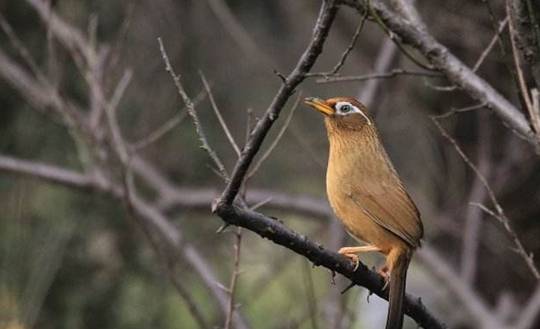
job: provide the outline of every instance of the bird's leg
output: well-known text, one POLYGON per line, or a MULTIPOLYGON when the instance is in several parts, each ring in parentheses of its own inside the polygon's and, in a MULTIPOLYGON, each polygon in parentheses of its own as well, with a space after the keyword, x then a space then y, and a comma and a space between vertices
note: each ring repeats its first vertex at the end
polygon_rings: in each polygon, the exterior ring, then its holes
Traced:
POLYGON ((376 247, 371 245, 366 245, 368 246, 348 247, 343 247, 339 249, 338 253, 352 260, 355 265, 354 270, 355 272, 357 268, 358 268, 360 263, 358 255, 360 253, 369 252, 380 251, 380 249, 376 247))

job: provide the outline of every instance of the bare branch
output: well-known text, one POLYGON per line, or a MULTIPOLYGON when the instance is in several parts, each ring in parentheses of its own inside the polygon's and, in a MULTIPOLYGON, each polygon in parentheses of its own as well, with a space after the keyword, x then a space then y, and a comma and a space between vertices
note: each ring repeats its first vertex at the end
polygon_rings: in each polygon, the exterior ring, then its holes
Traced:
POLYGON ((309 316, 309 321, 310 319, 312 329, 318 329, 317 321, 318 315, 318 309, 317 300, 315 294, 315 289, 313 281, 313 277, 311 271, 310 265, 308 261, 304 259, 302 266, 303 277, 304 275, 303 281, 305 293, 305 298, 307 306, 307 312, 309 316))
MULTIPOLYGON (((478 251, 481 238, 482 213, 478 208, 472 207, 467 207, 465 214, 465 224, 463 234, 460 274, 463 280, 472 286, 475 278, 479 258, 478 251)), ((490 156, 491 154, 491 138, 490 134, 491 130, 487 120, 487 113, 482 112, 477 116, 478 134, 478 161, 478 169, 484 177, 489 177, 491 170, 490 156)), ((478 176, 476 176, 472 184, 468 197, 469 203, 474 201, 482 203, 487 196, 487 192, 478 176)))
POLYGON ((434 118, 439 119, 444 119, 456 114, 461 113, 477 110, 484 108, 487 105, 484 103, 480 103, 482 104, 478 104, 465 107, 461 108, 452 108, 448 111, 439 115, 433 116, 434 118))
POLYGON ((535 290, 524 307, 522 313, 518 316, 514 329, 525 329, 534 328, 535 322, 540 312, 540 285, 537 285, 535 290))
MULTIPOLYGON (((275 243, 283 246, 309 259, 316 266, 323 266, 331 270, 342 274, 356 284, 366 287, 368 290, 382 298, 387 299, 387 290, 383 290, 384 282, 382 277, 378 274, 369 270, 365 265, 360 264, 358 269, 354 272, 354 265, 346 258, 334 252, 327 250, 320 245, 311 241, 306 237, 299 234, 286 227, 278 220, 267 217, 259 213, 232 205, 228 207, 222 207, 218 208, 219 214, 228 224, 244 227, 275 243)), ((431 315, 419 298, 407 295, 404 306, 405 313, 412 317, 419 325, 425 328, 444 328, 444 325, 431 315)))
POLYGON ((472 162, 457 143, 439 123, 436 117, 431 118, 441 133, 453 146, 463 160, 467 165, 476 175, 488 193, 489 198, 496 210, 498 216, 493 216, 498 219, 512 240, 516 247, 517 252, 522 258, 533 275, 538 280, 540 280, 540 274, 533 261, 532 258, 526 250, 515 232, 511 226, 510 221, 506 216, 505 213, 496 196, 485 177, 476 166, 472 162))
POLYGON ((273 65, 273 59, 268 56, 265 52, 261 51, 254 40, 238 20, 228 6, 226 1, 222 0, 207 0, 207 2, 213 12, 224 27, 226 31, 245 54, 248 59, 254 61, 262 61, 268 65, 273 65))
MULTIPOLYGON (((394 42, 387 38, 386 38, 380 48, 376 57, 376 61, 374 65, 374 72, 384 72, 388 71, 396 55, 398 49, 395 45, 394 42)), ((381 84, 382 80, 380 79, 372 79, 367 82, 361 89, 359 93, 358 99, 366 106, 370 109, 376 96, 378 88, 381 84)))
POLYGON ((199 72, 200 77, 210 101, 211 105, 222 128, 232 147, 236 153, 239 158, 241 152, 225 121, 223 118, 211 91, 211 89, 202 71, 199 72))
POLYGON ((84 120, 78 106, 60 97, 57 91, 52 88, 50 84, 45 84, 37 81, 24 69, 11 59, 0 49, 0 74, 6 81, 10 85, 26 97, 29 103, 44 112, 50 108, 56 111, 64 120, 65 124, 72 126, 80 125, 84 120))
MULTIPOLYGON (((156 142, 177 126, 180 125, 188 114, 186 108, 184 108, 180 110, 179 109, 178 113, 168 120, 145 137, 131 144, 130 147, 131 152, 135 152, 148 146, 156 142)), ((201 91, 194 99, 194 107, 207 96, 205 91, 201 91)))
POLYGON ((58 17, 56 13, 48 6, 47 2, 40 0, 26 0, 37 12, 44 23, 49 27, 51 31, 64 46, 71 51, 74 51, 80 53, 88 63, 92 63, 96 61, 98 56, 86 38, 79 31, 68 24, 58 17))
POLYGON ((43 74, 39 68, 30 54, 28 50, 17 36, 8 22, 2 13, 0 13, 0 26, 6 35, 7 35, 9 40, 12 45, 17 51, 36 77, 43 83, 47 80, 45 79, 43 74))
POLYGON ((228 290, 229 294, 229 304, 224 329, 230 329, 232 323, 233 315, 235 308, 235 297, 237 281, 240 274, 240 270, 239 270, 241 250, 242 236, 242 228, 238 227, 235 233, 234 251, 233 270, 230 283, 228 290))
POLYGON ((312 39, 293 71, 282 85, 265 114, 257 124, 252 133, 249 141, 245 146, 241 156, 237 162, 234 169, 229 182, 223 192, 217 204, 218 208, 226 205, 230 206, 237 195, 247 172, 252 161, 272 125, 279 115, 283 107, 297 86, 305 79, 305 75, 311 68, 322 51, 323 45, 335 16, 338 8, 335 0, 325 0, 322 5, 320 11, 314 30, 312 39))
POLYGON ((364 75, 354 76, 342 76, 323 78, 315 80, 318 83, 331 83, 340 82, 361 81, 377 79, 384 79, 393 78, 399 76, 412 76, 435 77, 442 77, 442 75, 438 73, 431 72, 425 71, 414 71, 398 68, 392 70, 388 72, 374 73, 364 75))
POLYGON ((0 155, 0 172, 11 173, 24 176, 36 177, 47 182, 62 185, 84 189, 88 188, 92 189, 96 188, 104 190, 108 190, 110 187, 106 180, 96 175, 86 174, 82 174, 75 171, 54 166, 34 161, 24 160, 2 155, 0 155))
POLYGON ((363 28, 368 16, 367 10, 362 17, 360 23, 359 23, 349 44, 345 51, 343 52, 340 59, 331 71, 327 72, 313 73, 306 73, 305 77, 314 77, 321 76, 326 78, 334 75, 338 74, 343 65, 344 65, 347 58, 351 51, 353 50, 359 36, 363 28))
POLYGON ((472 319, 474 319, 478 327, 486 329, 503 329, 506 327, 501 324, 497 318, 493 316, 488 307, 475 293, 469 286, 459 279, 459 275, 452 270, 433 249, 425 244, 416 254, 421 262, 429 267, 429 271, 443 282, 465 307, 463 308, 472 319))
POLYGON ((500 40, 500 36, 503 31, 508 23, 508 15, 504 20, 499 23, 499 27, 492 39, 485 50, 482 53, 478 59, 473 67, 472 71, 475 72, 478 70, 493 48, 497 42, 498 41, 500 40))
POLYGON ((252 170, 247 174, 247 179, 251 178, 258 170, 264 161, 268 158, 279 142, 287 129, 296 110, 300 102, 301 98, 301 94, 300 93, 293 105, 291 110, 285 121, 278 134, 266 151, 259 159, 255 165, 254 165, 252 170))
POLYGON ((495 205, 496 212, 488 208, 481 204, 475 203, 474 202, 470 205, 478 207, 488 214, 497 219, 502 225, 507 232, 511 239, 515 245, 515 249, 516 253, 522 257, 529 269, 533 275, 537 280, 540 280, 540 274, 534 262, 534 255, 526 251, 523 245, 517 235, 512 228, 509 220, 500 206, 501 205, 495 205))
MULTIPOLYGON (((494 110, 510 127, 518 132, 522 135, 533 145, 538 146, 539 142, 531 128, 527 120, 520 111, 489 84, 473 72, 423 28, 421 23, 404 19, 391 12, 383 2, 379 0, 372 0, 371 7, 390 30, 401 37, 404 42, 411 45, 418 50, 439 70, 444 73, 451 82, 457 85, 466 91, 479 102, 486 103, 488 107, 494 110)), ((362 12, 364 12, 366 5, 363 1, 351 0, 340 0, 345 4, 353 7, 362 12)))
POLYGON ((161 54, 164 61, 166 70, 171 76, 179 94, 182 98, 187 110, 193 121, 200 141, 202 145, 201 147, 208 153, 210 157, 217 166, 220 174, 224 178, 228 177, 227 171, 225 167, 214 150, 210 146, 201 125, 196 111, 195 110, 194 104, 185 91, 181 83, 180 78, 174 71, 167 54, 162 41, 160 37, 158 40, 161 54))
POLYGON ((531 120, 536 127, 540 127, 540 94, 538 89, 534 87, 531 91, 532 105, 531 120))
POLYGON ((534 113, 532 101, 525 79, 523 69, 523 65, 521 61, 521 57, 517 48, 517 42, 516 40, 517 36, 515 24, 516 24, 515 19, 515 11, 512 10, 512 0, 506 0, 506 5, 507 15, 510 16, 510 21, 509 28, 510 38, 515 69, 517 73, 518 84, 524 104, 530 116, 533 127, 536 133, 540 134, 540 122, 536 122, 533 118, 534 118, 534 113))

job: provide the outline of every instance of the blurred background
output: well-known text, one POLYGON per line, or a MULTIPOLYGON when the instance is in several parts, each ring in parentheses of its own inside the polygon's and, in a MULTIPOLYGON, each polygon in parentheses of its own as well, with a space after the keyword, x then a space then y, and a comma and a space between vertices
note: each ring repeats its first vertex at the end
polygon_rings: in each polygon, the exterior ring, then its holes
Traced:
MULTIPOLYGON (((243 146, 247 127, 263 114, 282 82, 275 72, 288 75, 309 42, 321 1, 163 0, 148 1, 0 0, 1 25, 0 42, 0 183, 0 328, 224 328, 230 304, 237 315, 230 328, 381 328, 385 321, 387 304, 358 286, 341 295, 348 282, 319 267, 313 267, 306 259, 249 232, 230 227, 218 233, 222 220, 210 213, 210 204, 224 185, 204 150, 162 59, 157 39, 161 38, 173 65, 189 95, 196 101, 199 119, 209 142, 230 172, 237 156, 222 130, 200 76, 207 78, 215 101, 235 140, 243 146), (182 236, 182 256, 174 261, 138 222, 129 204, 105 188, 37 178, 16 161, 11 168, 7 157, 69 170, 73 173, 93 173, 94 168, 110 168, 119 162, 108 155, 113 147, 107 133, 94 126, 96 134, 86 135, 66 119, 71 111, 87 114, 100 111, 99 93, 108 100, 118 96, 116 113, 119 129, 140 160, 134 181, 141 198, 161 213, 182 236), (65 25, 59 30, 76 31, 86 46, 65 41, 57 30, 55 14, 65 25), (241 238, 239 265, 234 266, 239 234, 241 238), (230 299, 231 278, 235 277, 233 303, 230 299)), ((386 78, 337 82, 321 77, 308 78, 292 96, 265 143, 261 154, 284 132, 275 148, 246 185, 249 205, 261 204, 260 211, 281 220, 288 226, 331 249, 353 243, 329 213, 325 195, 325 173, 328 144, 321 116, 301 104, 284 126, 298 96, 356 96, 367 105, 376 121, 388 152, 422 214, 425 229, 426 253, 416 256, 408 276, 408 292, 421 297, 426 306, 451 328, 489 327, 488 322, 510 327, 524 309, 531 310, 525 328, 538 328, 539 285, 502 223, 470 202, 493 206, 483 183, 430 118, 455 109, 477 107, 439 119, 442 126, 483 174, 509 219, 512 228, 528 252, 540 254, 540 162, 532 147, 507 128, 500 119, 441 76, 396 74, 386 78)), ((416 6, 431 33, 468 66, 473 67, 489 44, 506 15, 504 1, 433 1, 417 1, 416 6)), ((358 76, 402 70, 425 72, 391 43, 379 25, 367 21, 339 76, 358 76)), ((505 29, 476 72, 513 103, 519 105, 509 39, 505 29)), ((313 72, 331 72, 350 43, 362 17, 350 7, 342 7, 313 72)), ((123 185, 118 165, 100 178, 123 185)), ((370 255, 365 262, 378 267, 382 259, 370 255)), ((408 318, 406 326, 415 329, 415 323, 408 318)), ((408 49, 422 63, 421 56, 408 49)))

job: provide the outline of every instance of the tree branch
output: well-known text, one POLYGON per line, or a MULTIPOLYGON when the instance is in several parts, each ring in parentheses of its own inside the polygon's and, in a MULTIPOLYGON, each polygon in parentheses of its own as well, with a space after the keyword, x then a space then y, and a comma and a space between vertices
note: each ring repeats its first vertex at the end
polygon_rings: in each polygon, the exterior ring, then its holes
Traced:
MULTIPOLYGON (((383 289, 384 285, 384 281, 382 277, 376 273, 369 270, 365 265, 361 264, 358 269, 354 272, 354 265, 346 258, 334 252, 327 250, 320 245, 299 234, 283 225, 279 220, 267 217, 259 213, 232 205, 227 207, 217 207, 217 214, 225 221, 229 224, 243 227, 260 235, 261 237, 269 239, 275 243, 283 246, 307 258, 316 266, 323 266, 333 271, 340 273, 356 284, 365 287, 371 292, 382 298, 387 299, 387 290, 383 289)), ((427 310, 419 298, 407 294, 404 304, 404 309, 405 313, 412 317, 419 325, 425 328, 444 328, 444 325, 427 310)))
MULTIPOLYGON (((512 104, 498 92, 488 83, 477 75, 423 28, 423 24, 415 20, 405 19, 390 11, 384 3, 379 0, 374 0, 369 4, 387 28, 400 37, 402 41, 412 46, 425 56, 436 69, 444 73, 450 81, 463 89, 472 97, 480 102, 485 103, 506 123, 540 151, 540 141, 535 134, 525 116, 512 104)), ((364 1, 352 0, 340 0, 344 4, 363 12, 367 9, 364 1)))
POLYGON ((296 87, 302 82, 322 51, 324 42, 326 39, 338 9, 335 0, 325 0, 322 5, 319 14, 310 43, 292 72, 285 80, 263 117, 257 124, 243 150, 239 159, 236 164, 229 181, 216 205, 220 207, 230 206, 236 197, 251 163, 254 157, 271 127, 289 98, 293 93, 296 87))

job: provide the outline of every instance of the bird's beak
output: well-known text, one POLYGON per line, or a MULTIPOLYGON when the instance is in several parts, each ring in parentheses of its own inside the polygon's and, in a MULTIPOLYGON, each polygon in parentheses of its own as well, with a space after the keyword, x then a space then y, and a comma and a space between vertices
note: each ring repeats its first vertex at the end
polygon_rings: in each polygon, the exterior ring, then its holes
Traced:
POLYGON ((304 103, 315 109, 323 114, 327 116, 333 115, 336 111, 323 100, 318 98, 310 97, 308 97, 304 99, 304 103))

